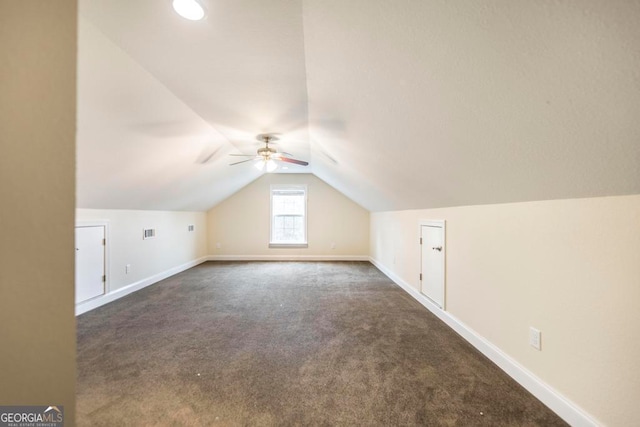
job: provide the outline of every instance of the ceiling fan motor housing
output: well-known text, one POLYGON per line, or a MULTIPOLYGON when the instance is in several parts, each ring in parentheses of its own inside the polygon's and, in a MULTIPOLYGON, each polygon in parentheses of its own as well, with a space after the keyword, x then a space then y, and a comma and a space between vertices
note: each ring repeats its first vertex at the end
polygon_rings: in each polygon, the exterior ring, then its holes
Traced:
POLYGON ((258 155, 263 157, 266 158, 270 158, 272 154, 276 154, 276 150, 270 147, 264 147, 258 149, 257 152, 258 155))

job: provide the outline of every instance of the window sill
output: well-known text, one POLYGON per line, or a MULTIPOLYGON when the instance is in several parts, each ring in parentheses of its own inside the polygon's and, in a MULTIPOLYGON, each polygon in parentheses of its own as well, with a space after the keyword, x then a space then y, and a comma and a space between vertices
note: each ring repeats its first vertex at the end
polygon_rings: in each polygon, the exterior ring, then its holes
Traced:
POLYGON ((269 243, 269 248, 308 248, 308 244, 306 243, 269 243))

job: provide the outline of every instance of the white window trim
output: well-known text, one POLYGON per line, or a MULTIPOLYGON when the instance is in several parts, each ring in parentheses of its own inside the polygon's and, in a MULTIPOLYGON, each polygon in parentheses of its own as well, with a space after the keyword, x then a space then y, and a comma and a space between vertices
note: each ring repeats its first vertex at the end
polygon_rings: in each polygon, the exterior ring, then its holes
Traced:
POLYGON ((270 235, 269 248, 308 248, 308 232, 307 228, 308 220, 308 207, 307 203, 308 199, 308 192, 307 185, 297 185, 275 184, 270 185, 270 207, 269 211, 270 231, 270 235), (274 190, 300 190, 304 191, 304 242, 289 243, 273 242, 273 194, 274 190))

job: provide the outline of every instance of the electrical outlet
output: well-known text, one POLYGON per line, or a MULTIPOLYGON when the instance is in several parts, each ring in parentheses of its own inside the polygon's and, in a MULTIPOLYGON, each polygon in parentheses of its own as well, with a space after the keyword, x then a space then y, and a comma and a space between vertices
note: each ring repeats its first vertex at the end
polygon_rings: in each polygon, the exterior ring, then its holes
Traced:
POLYGON ((130 273, 131 269, 131 264, 127 264, 125 267, 125 273, 128 274, 130 273))
POLYGON ((541 332, 538 330, 532 327, 530 327, 529 338, 529 342, 531 346, 539 351, 541 350, 541 332))
POLYGON ((217 242, 219 243, 216 243, 216 249, 221 249, 221 243, 217 242))
POLYGON ((337 243, 333 242, 331 244, 331 249, 335 249, 336 248, 336 244, 337 243))

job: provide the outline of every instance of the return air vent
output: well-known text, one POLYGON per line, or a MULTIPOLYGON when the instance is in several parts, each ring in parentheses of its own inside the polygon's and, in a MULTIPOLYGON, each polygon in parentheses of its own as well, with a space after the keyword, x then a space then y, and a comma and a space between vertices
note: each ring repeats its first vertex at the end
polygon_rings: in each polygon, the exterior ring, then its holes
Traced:
POLYGON ((143 240, 151 239, 156 237, 156 230, 152 228, 148 228, 150 229, 143 229, 143 240))

